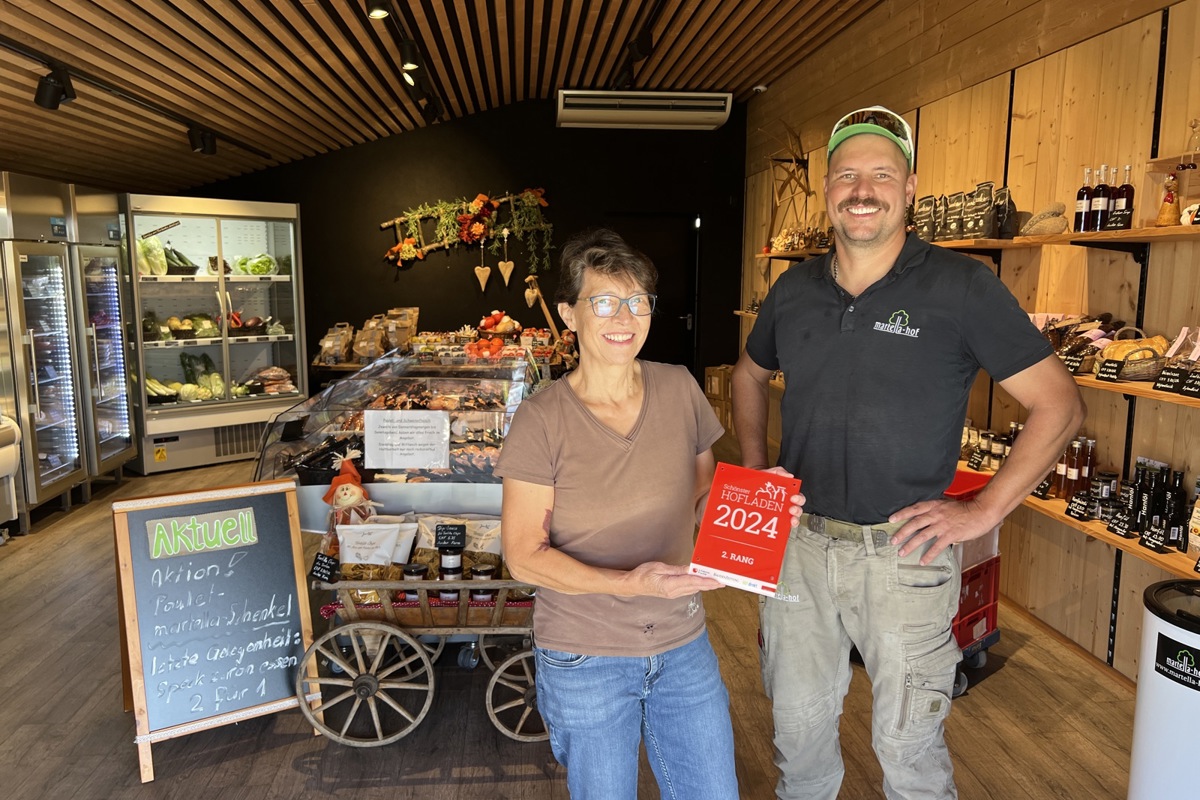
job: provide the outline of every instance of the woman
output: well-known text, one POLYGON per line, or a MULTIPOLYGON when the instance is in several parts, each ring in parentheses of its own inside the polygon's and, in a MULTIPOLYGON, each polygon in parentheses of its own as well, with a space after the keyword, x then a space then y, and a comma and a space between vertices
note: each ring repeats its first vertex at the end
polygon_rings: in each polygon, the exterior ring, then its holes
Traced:
POLYGON ((728 699, 706 631, 700 592, 721 587, 717 581, 688 574, 695 522, 702 511, 715 466, 711 446, 724 432, 691 374, 683 367, 637 360, 649 331, 657 273, 652 263, 611 231, 600 230, 576 236, 564 247, 557 299, 559 315, 577 336, 580 367, 520 405, 494 471, 503 477, 503 542, 505 559, 514 578, 542 587, 535 605, 534 630, 538 700, 556 758, 566 767, 569 792, 574 799, 633 800, 637 795, 638 745, 643 740, 663 798, 730 800, 738 797, 728 699))

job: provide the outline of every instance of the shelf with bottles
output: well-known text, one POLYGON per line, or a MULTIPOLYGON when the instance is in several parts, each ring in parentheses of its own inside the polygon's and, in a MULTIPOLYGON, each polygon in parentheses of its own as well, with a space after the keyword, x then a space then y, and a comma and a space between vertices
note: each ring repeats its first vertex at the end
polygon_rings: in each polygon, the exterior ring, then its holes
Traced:
POLYGON ((1138 538, 1126 538, 1108 531, 1104 522, 1098 521, 1082 521, 1066 515, 1067 501, 1053 499, 1043 500, 1030 496, 1023 501, 1023 505, 1043 515, 1147 562, 1177 576, 1187 578, 1196 578, 1196 558, 1180 551, 1161 553, 1142 546, 1138 538))
POLYGON ((757 312, 748 311, 742 310, 736 310, 732 313, 737 316, 753 319, 757 319, 758 315, 757 312))

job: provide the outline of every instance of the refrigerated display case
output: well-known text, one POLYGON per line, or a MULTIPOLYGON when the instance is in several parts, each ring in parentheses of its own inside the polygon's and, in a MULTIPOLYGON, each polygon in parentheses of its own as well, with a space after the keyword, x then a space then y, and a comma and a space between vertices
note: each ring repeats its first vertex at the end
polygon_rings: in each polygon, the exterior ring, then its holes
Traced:
POLYGON ((81 406, 78 388, 79 368, 72 342, 79 338, 71 311, 72 288, 67 244, 8 240, 2 244, 7 310, 8 339, 11 343, 11 389, 0 396, 6 414, 18 422, 23 434, 23 510, 35 507, 55 497, 62 498, 64 507, 70 507, 70 490, 88 479, 82 448, 81 406))
POLYGON ((294 478, 299 485, 297 491, 302 530, 324 532, 329 508, 323 498, 344 456, 354 462, 373 499, 389 508, 436 499, 444 510, 499 513, 500 479, 492 472, 516 408, 533 390, 537 371, 526 358, 507 358, 462 364, 435 363, 391 352, 277 416, 265 436, 254 480, 294 478))
POLYGON ((132 466, 143 474, 256 457, 268 421, 306 396, 298 206, 293 204, 249 202, 194 198, 129 195, 124 198, 122 221, 126 252, 123 267, 131 288, 135 338, 133 406, 139 453, 132 466))
POLYGON ((83 366, 80 376, 85 448, 89 475, 93 478, 112 472, 119 481, 121 468, 136 455, 130 406, 125 323, 128 318, 122 297, 117 248, 111 246, 73 245, 71 255, 81 292, 75 293, 79 300, 78 315, 84 334, 75 338, 79 349, 78 363, 83 366))

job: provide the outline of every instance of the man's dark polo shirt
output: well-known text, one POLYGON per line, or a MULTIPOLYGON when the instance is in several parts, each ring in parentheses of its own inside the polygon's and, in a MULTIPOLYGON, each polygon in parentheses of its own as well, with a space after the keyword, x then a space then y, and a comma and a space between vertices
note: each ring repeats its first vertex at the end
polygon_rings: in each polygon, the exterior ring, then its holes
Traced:
POLYGON ((802 480, 807 512, 862 524, 878 523, 910 503, 940 497, 954 476, 970 388, 980 368, 1000 382, 1052 355, 1052 349, 1003 283, 978 261, 926 243, 910 233, 892 271, 851 302, 831 278, 828 256, 796 264, 781 276, 766 297, 745 349, 758 366, 784 372, 785 388, 781 410, 783 425, 780 464, 802 480))

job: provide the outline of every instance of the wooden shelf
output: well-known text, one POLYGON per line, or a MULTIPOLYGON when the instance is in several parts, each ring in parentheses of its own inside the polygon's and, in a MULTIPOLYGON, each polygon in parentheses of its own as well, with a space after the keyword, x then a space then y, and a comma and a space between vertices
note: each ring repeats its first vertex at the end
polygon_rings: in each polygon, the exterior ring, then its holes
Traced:
POLYGON ((1129 539, 1108 532, 1104 523, 1097 521, 1085 522, 1066 516, 1066 501, 1054 500, 1043 500, 1033 497, 1028 497, 1023 501, 1023 505, 1058 522, 1123 551, 1143 561, 1179 577, 1191 579, 1196 579, 1198 575, 1195 570, 1196 558, 1180 552, 1158 553, 1142 546, 1137 538, 1129 539))
POLYGON ((759 253, 754 256, 759 259, 773 259, 799 261, 822 255, 829 252, 829 248, 811 248, 791 251, 780 251, 765 253, 759 253))
POLYGON ((735 310, 733 313, 738 316, 749 318, 756 319, 758 315, 756 312, 752 312, 739 310, 735 310))
POLYGON ((1074 375, 1075 381, 1082 388, 1089 388, 1114 393, 1151 399, 1186 407, 1200 409, 1200 398, 1187 397, 1177 394, 1153 389, 1153 382, 1122 381, 1116 383, 1101 381, 1090 375, 1074 375))
POLYGON ((1119 231, 1088 232, 1033 236, 1018 236, 1011 240, 989 239, 957 240, 932 243, 949 249, 982 250, 1028 248, 1055 245, 1103 246, 1114 244, 1148 244, 1172 242, 1200 241, 1200 226, 1179 226, 1144 228, 1119 231))
POLYGON ((1146 164, 1146 173, 1167 173, 1175 171, 1176 166, 1180 164, 1197 163, 1197 158, 1200 157, 1200 153, 1194 152, 1173 156, 1166 156, 1150 160, 1146 164))

